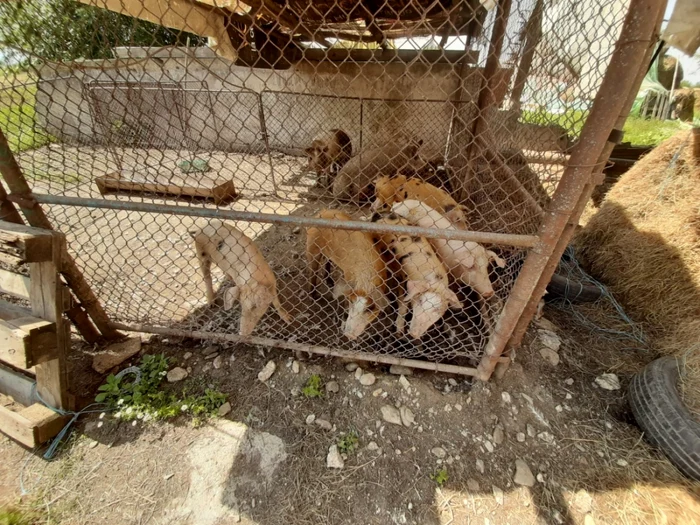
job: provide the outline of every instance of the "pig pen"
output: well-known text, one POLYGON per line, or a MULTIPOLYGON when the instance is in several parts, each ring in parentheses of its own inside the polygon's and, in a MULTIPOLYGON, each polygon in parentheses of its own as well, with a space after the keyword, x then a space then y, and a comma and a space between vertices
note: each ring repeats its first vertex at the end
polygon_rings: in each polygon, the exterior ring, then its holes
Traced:
POLYGON ((51 145, 17 154, 18 166, 1 169, 14 203, 27 210, 29 197, 46 211, 53 224, 67 235, 69 250, 107 315, 111 329, 250 343, 489 378, 498 364, 507 366, 522 337, 610 150, 642 77, 638 73, 649 52, 660 9, 657 1, 609 2, 569 15, 537 3, 502 1, 490 13, 478 2, 463 0, 450 8, 411 0, 409 10, 370 13, 363 21, 341 29, 337 3, 300 14, 285 6, 256 14, 235 13, 251 32, 228 31, 228 38, 241 38, 235 53, 220 45, 212 50, 118 50, 116 59, 56 63, 32 56, 40 75, 37 94, 37 124, 55 139, 51 145), (484 299, 468 286, 450 282, 463 307, 450 309, 417 340, 396 332, 397 290, 386 290, 390 302, 355 342, 344 337, 340 326, 347 314, 343 301, 332 300, 329 283, 322 279, 314 297, 310 294, 304 249, 306 227, 310 226, 472 242, 494 251, 506 264, 486 267, 496 294, 484 299), (443 190, 466 210, 467 229, 445 230, 371 223, 370 199, 355 205, 316 187, 316 175, 307 169, 303 151, 317 135, 331 128, 342 128, 351 138, 355 156, 368 147, 422 140, 416 164, 431 161, 445 168, 443 190), (250 338, 237 335, 241 309, 225 310, 219 301, 231 283, 215 270, 218 302, 207 304, 189 230, 214 218, 230 221, 255 241, 275 274, 281 303, 295 320, 286 325, 270 307, 250 338), (138 191, 125 194, 101 194, 94 180, 115 173, 125 177, 232 181, 239 197, 229 204, 138 191), (556 21, 578 37, 569 43, 570 52, 592 60, 575 78, 566 78, 574 101, 563 119, 547 109, 559 96, 560 73, 549 70, 553 40, 542 38, 556 21), (402 42, 427 35, 442 35, 439 50, 410 49, 402 42), (362 42, 371 33, 380 49, 349 49, 339 44, 344 38, 362 42), (328 221, 315 216, 324 208, 343 209, 351 221, 328 221), (298 44, 322 32, 320 47, 298 44), (183 175, 182 162, 203 167, 183 175), (462 49, 444 47, 450 39, 462 40, 462 49), (304 23, 291 27, 289 10, 304 23), (31 196, 18 181, 27 179, 32 187, 31 196), (537 76, 537 89, 528 88, 528 78, 537 76), (399 47, 384 50, 389 39, 399 47))

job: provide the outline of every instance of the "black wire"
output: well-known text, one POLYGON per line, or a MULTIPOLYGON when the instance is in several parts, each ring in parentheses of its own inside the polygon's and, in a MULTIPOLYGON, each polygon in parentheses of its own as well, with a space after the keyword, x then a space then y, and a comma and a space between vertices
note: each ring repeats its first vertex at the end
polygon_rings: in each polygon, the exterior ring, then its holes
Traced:
POLYGON ((658 57, 661 51, 665 44, 665 40, 660 40, 657 48, 653 56, 652 57, 647 69, 647 74, 651 68, 651 67, 654 62, 658 57))

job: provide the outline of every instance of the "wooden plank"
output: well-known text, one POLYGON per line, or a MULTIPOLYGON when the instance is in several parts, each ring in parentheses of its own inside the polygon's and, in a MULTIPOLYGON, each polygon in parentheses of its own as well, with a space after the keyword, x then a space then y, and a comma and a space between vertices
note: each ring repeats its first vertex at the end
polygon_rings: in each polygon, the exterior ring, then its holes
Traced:
POLYGON ((31 310, 15 304, 0 300, 0 319, 7 320, 5 321, 16 319, 23 317, 31 316, 31 310))
POLYGON ((27 277, 4 269, 0 269, 0 292, 20 298, 29 300, 30 296, 30 279, 27 277))
POLYGON ((8 367, 0 364, 0 393, 4 394, 11 397, 17 402, 24 405, 31 405, 33 402, 33 389, 34 379, 8 367))
POLYGON ((15 411, 0 405, 0 431, 27 447, 32 448, 45 442, 58 434, 65 424, 65 418, 61 416, 39 403, 35 403, 19 411, 15 411))
POLYGON ((41 362, 47 361, 55 357, 55 353, 57 341, 55 324, 30 316, 8 320, 0 319, 0 360, 17 367, 27 369, 41 362))
POLYGON ((24 262, 43 262, 52 260, 52 233, 47 230, 4 221, 0 221, 0 252, 10 255, 18 257, 24 262))
POLYGON ((0 431, 16 441, 27 447, 32 448, 35 446, 34 430, 30 421, 22 415, 3 406, 0 406, 0 431))

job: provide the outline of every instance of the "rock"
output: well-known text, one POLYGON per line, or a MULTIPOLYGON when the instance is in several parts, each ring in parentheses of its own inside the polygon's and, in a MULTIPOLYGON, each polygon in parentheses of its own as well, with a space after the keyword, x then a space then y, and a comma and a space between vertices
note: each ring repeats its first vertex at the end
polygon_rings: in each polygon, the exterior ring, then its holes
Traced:
POLYGON ((192 357, 193 354, 191 352, 187 352, 183 355, 183 359, 186 360, 187 360, 192 357))
POLYGON ((203 350, 202 355, 205 356, 211 355, 218 352, 219 351, 219 347, 215 345, 209 345, 203 350))
POLYGON ((493 440, 496 445, 501 445, 503 442, 505 438, 504 430, 502 426, 498 425, 497 425, 493 433, 493 440))
POLYGON ((593 499, 589 493, 585 490, 578 490, 574 495, 572 502, 572 506, 582 514, 587 514, 591 512, 593 508, 593 499))
POLYGON ((574 384, 574 379, 572 378, 567 378, 564 382, 566 385, 570 386, 574 384))
POLYGON ((512 402, 510 401, 512 400, 510 394, 507 392, 502 392, 501 395, 502 401, 507 404, 512 402))
POLYGON ((258 374, 258 378, 261 382, 265 382, 271 378, 274 373, 276 369, 276 365, 274 361, 270 360, 265 366, 258 374))
POLYGON ((97 447, 98 443, 97 441, 93 440, 88 444, 88 447, 92 449, 96 447, 97 447))
POLYGON ((381 411, 382 417, 386 422, 401 426, 403 425, 401 419, 400 411, 394 407, 390 405, 386 405, 381 407, 381 411))
POLYGON ((617 375, 611 373, 607 373, 596 377, 595 382, 601 389, 612 391, 619 390, 621 387, 619 379, 617 375))
POLYGON ((291 368, 293 373, 297 375, 300 371, 300 365, 298 361, 294 361, 292 364, 291 368))
POLYGON ((363 369, 361 367, 357 367, 355 371, 354 376, 356 380, 360 380, 364 373, 363 369))
POLYGON ((523 486, 529 487, 533 487, 536 481, 535 478, 526 462, 521 459, 517 459, 515 463, 515 474, 513 480, 516 484, 523 486))
POLYGON ((217 412, 218 416, 222 417, 226 416, 230 412, 232 408, 230 402, 226 402, 220 406, 217 412))
POLYGON ((317 417, 313 414, 311 414, 307 416, 305 421, 307 425, 309 425, 313 424, 316 418, 317 417))
POLYGON ((448 378, 448 384, 453 387, 456 387, 458 383, 457 382, 454 378, 448 378))
POLYGON ((213 365, 214 369, 220 369, 223 365, 223 360, 221 356, 219 354, 213 361, 213 365))
POLYGON ((536 478, 539 483, 544 483, 545 481, 545 479, 544 474, 540 473, 538 473, 536 478))
POLYGON ((552 332, 556 332, 557 328, 552 322, 547 319, 543 317, 536 321, 536 323, 539 327, 552 332))
POLYGON ((443 448, 439 447, 435 447, 431 449, 431 453, 435 456, 440 459, 444 459, 445 458, 447 454, 445 450, 443 448))
POLYGON ((494 451, 494 447, 492 443, 490 441, 486 440, 484 443, 485 448, 486 448, 489 453, 493 453, 494 451))
POLYGON ((559 337, 556 333, 549 330, 541 329, 538 332, 538 338, 540 343, 547 348, 551 349, 552 351, 557 352, 561 345, 561 341, 559 337))
POLYGON ((516 436, 516 440, 519 442, 525 442, 526 438, 525 434, 521 432, 518 432, 516 436))
POLYGON ((504 494, 503 490, 498 487, 494 485, 492 485, 492 489, 493 495, 495 500, 498 505, 503 505, 504 503, 504 494))
POLYGON ((331 381, 326 384, 325 388, 327 392, 332 393, 338 393, 339 391, 339 384, 335 381, 331 381))
POLYGON ((455 404, 454 406, 455 410, 460 411, 462 411, 463 407, 461 404, 455 404))
POLYGON ((560 363, 560 357, 558 353, 548 348, 540 348, 539 352, 542 358, 552 366, 555 367, 560 363))
POLYGON ((360 384, 364 386, 369 386, 373 385, 376 381, 376 378, 373 374, 369 373, 364 373, 360 378, 360 384))
POLYGON ((545 442, 550 444, 554 442, 554 437, 551 433, 547 432, 542 432, 537 435, 538 438, 545 442))
POLYGON ((203 358, 206 360, 210 360, 214 359, 220 355, 218 353, 214 353, 212 354, 207 355, 203 358))
POLYGON ((391 365, 389 372, 394 375, 400 375, 409 376, 413 375, 413 369, 404 366, 398 365, 391 365))
POLYGON ((299 234, 301 230, 302 229, 298 226, 294 228, 293 227, 292 233, 295 234, 299 234))
POLYGON ((618 459, 616 462, 617 465, 621 467, 627 467, 629 464, 626 460, 622 459, 618 459))
POLYGON ((528 424, 526 426, 527 433, 529 437, 535 437, 536 435, 536 431, 535 429, 532 425, 528 424))
POLYGON ((479 483, 475 480, 470 478, 471 479, 467 479, 467 487, 470 492, 478 492, 480 491, 480 487, 479 483))
POLYGON ((377 451, 379 448, 376 442, 372 441, 367 444, 366 449, 370 451, 377 451))
POLYGON ((381 388, 377 388, 379 389, 375 389, 372 393, 373 398, 374 397, 378 397, 383 393, 383 389, 381 388))
POLYGON ((401 406, 399 412, 400 410, 400 415, 403 425, 407 427, 411 427, 411 425, 415 423, 415 417, 411 409, 405 406, 401 406))
POLYGON ((478 471, 482 474, 484 474, 485 470, 485 466, 483 460, 479 459, 477 459, 476 462, 476 467, 478 471))
POLYGON ((105 350, 94 356, 92 366, 95 371, 101 374, 105 373, 137 354, 141 349, 141 341, 140 337, 134 337, 120 342, 114 343, 106 347, 105 350))
POLYGON ((359 365, 358 364, 354 362, 350 362, 345 365, 345 369, 349 372, 354 372, 358 369, 359 365))
POLYGON ((168 382, 171 383, 178 382, 184 379, 188 376, 188 372, 184 369, 180 367, 176 367, 168 371, 166 378, 168 382))
POLYGON ((399 379, 399 384, 403 387, 405 391, 410 392, 410 384, 409 382, 403 374, 399 379))
POLYGON ((331 431, 333 427, 331 423, 329 421, 322 419, 315 419, 315 424, 324 430, 329 431, 331 431))
POLYGON ((337 445, 330 445, 329 451, 327 457, 327 468, 342 469, 344 466, 344 461, 338 449, 337 445))

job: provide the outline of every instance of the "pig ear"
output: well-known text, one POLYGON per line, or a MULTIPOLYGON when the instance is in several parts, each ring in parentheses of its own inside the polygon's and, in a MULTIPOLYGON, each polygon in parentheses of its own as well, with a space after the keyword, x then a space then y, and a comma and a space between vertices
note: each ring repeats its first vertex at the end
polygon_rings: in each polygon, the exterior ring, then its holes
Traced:
POLYGON ((425 292, 429 290, 429 284, 425 281, 421 281, 407 280, 407 293, 404 299, 408 301, 412 300, 416 296, 425 292))
POLYGON ((451 290, 447 288, 445 296, 450 306, 454 309, 463 309, 464 307, 462 303, 459 300, 456 294, 451 290))
POLYGON ((314 154, 313 153, 315 149, 314 147, 308 147, 303 151, 308 155, 314 154))
POLYGON ((504 268, 506 263, 505 264, 505 260, 500 257, 492 251, 488 250, 487 251, 487 255, 489 256, 489 260, 490 260, 494 261, 499 268, 504 268))

